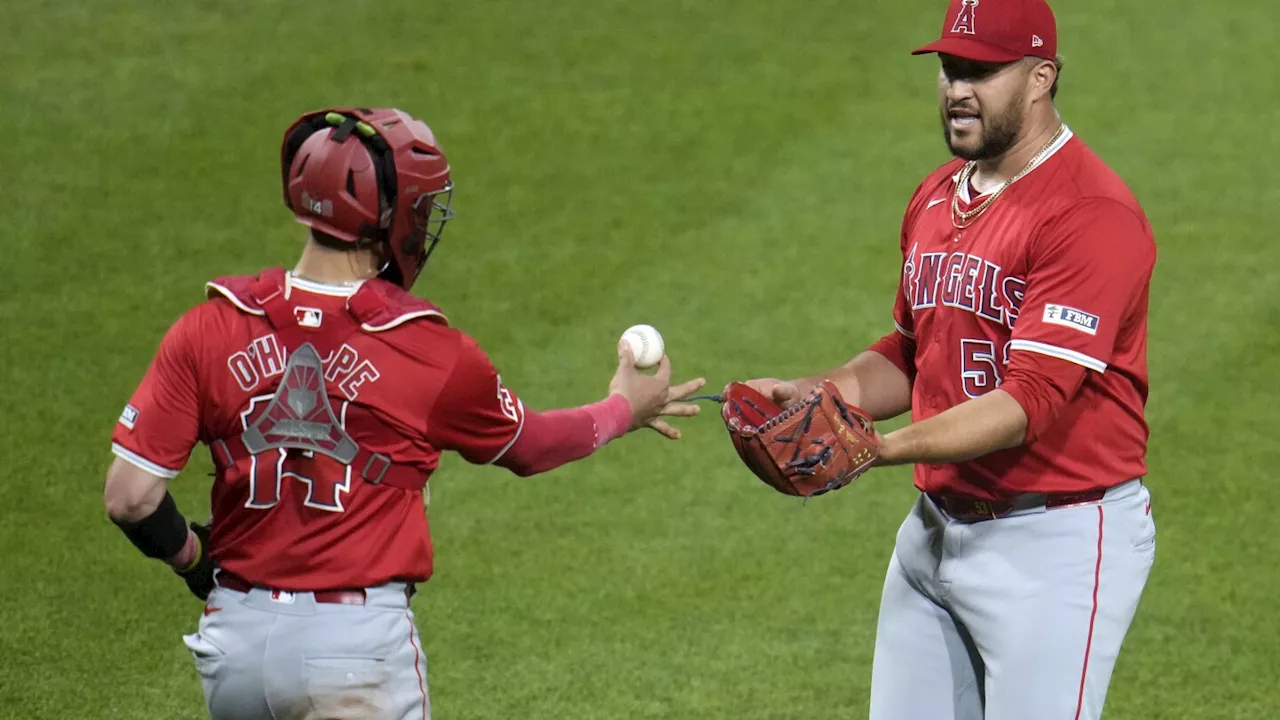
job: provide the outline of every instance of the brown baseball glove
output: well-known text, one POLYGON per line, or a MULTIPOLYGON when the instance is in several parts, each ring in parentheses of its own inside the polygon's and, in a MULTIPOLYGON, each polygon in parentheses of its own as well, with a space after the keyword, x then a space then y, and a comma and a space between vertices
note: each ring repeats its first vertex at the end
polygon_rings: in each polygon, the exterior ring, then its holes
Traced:
POLYGON ((834 384, 824 380, 813 391, 784 411, 766 396, 742 383, 733 383, 726 389, 722 415, 735 448, 742 461, 764 482, 783 494, 804 497, 813 497, 844 487, 870 468, 878 456, 879 442, 870 417, 860 409, 845 402, 834 384))

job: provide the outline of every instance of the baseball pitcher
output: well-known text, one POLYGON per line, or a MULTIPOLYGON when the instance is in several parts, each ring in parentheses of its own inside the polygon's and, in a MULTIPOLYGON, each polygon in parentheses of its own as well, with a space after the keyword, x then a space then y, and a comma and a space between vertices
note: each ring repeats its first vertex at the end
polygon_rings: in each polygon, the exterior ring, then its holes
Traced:
POLYGON ((939 40, 914 52, 939 54, 938 95, 944 139, 955 158, 927 176, 909 202, 901 231, 902 274, 893 314, 896 329, 840 368, 791 382, 757 380, 729 387, 723 413, 739 453, 760 478, 788 494, 810 496, 839 489, 875 465, 912 464, 919 496, 899 532, 884 586, 875 645, 870 704, 871 720, 1090 720, 1100 717, 1113 668, 1153 563, 1156 537, 1145 477, 1148 291, 1157 253, 1151 228, 1131 190, 1062 121, 1054 104, 1060 70, 1054 14, 1044 0, 951 0, 939 40), (882 436, 871 424, 910 411, 912 424, 882 436))

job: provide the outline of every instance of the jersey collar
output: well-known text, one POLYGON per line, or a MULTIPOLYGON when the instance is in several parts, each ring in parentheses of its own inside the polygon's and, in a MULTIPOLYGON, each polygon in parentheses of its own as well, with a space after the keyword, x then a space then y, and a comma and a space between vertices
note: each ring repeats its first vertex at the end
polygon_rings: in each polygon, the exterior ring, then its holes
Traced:
MULTIPOLYGON (((1068 126, 1060 137, 1049 149, 1031 168, 1027 173, 1028 175, 1046 162, 1065 146, 1075 135, 1068 126)), ((968 205, 975 199, 984 197, 994 190, 983 193, 975 198, 971 197, 969 183, 959 189, 960 200, 968 205)), ((960 171, 951 176, 953 183, 959 183, 960 171)))
POLYGON ((350 297, 356 293, 365 281, 356 281, 338 284, 317 282, 295 275, 292 271, 285 274, 285 298, 289 297, 294 288, 304 291, 317 294, 336 297, 350 297))

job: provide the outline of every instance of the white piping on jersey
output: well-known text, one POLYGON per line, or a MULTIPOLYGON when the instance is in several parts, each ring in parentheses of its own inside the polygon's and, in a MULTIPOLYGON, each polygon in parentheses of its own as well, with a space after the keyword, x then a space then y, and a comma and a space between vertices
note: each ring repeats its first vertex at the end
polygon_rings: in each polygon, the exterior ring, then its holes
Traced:
POLYGON ((256 316, 265 316, 265 311, 260 309, 255 309, 248 306, 241 302, 239 298, 227 288, 214 282, 207 282, 206 289, 211 288, 217 291, 224 296, 238 308, 243 311, 256 316))
POLYGON ((898 332, 909 339, 915 340, 915 334, 912 332, 906 329, 895 321, 895 327, 898 332))
POLYGON ((387 330, 398 326, 414 318, 435 316, 445 318, 444 314, 435 310, 422 310, 406 313, 398 316, 389 322, 381 325, 372 325, 368 323, 362 323, 362 329, 367 332, 377 332, 387 330))
POLYGON ((178 477, 179 471, 168 469, 148 460, 116 443, 112 443, 112 451, 116 456, 145 471, 155 476, 167 479, 172 479, 178 477))
POLYGON ((338 284, 324 283, 310 280, 297 276, 291 272, 285 275, 285 298, 289 299, 292 287, 308 292, 335 297, 350 297, 362 286, 364 280, 338 284))
POLYGON ((515 443, 521 435, 525 419, 523 408, 521 408, 520 423, 515 434, 509 442, 490 460, 485 465, 492 465, 502 458, 515 443))
MULTIPOLYGON (((1068 126, 1064 131, 1062 135, 1048 150, 1027 172, 1028 174, 1040 166, 1059 151, 1073 136, 1073 133, 1068 126)), ((975 198, 970 198, 968 183, 964 186, 959 188, 959 193, 962 201, 967 204, 971 203, 975 198)), ((978 195, 977 198, 985 197, 999 188, 999 184, 991 189, 978 195)), ((953 182, 959 182, 960 173, 953 175, 953 182)))
MULTIPOLYGON (((414 318, 436 316, 444 318, 444 314, 435 310, 424 310, 402 314, 389 322, 381 325, 362 324, 362 329, 367 332, 378 332, 394 328, 414 318)), ((265 311, 261 309, 255 309, 246 305, 233 293, 228 288, 213 282, 207 282, 205 288, 211 288, 217 291, 242 311, 257 316, 265 316, 265 311)), ((313 289, 307 285, 323 288, 329 288, 345 290, 348 288, 321 284, 295 278, 291 281, 301 290, 340 297, 347 297, 354 294, 358 287, 353 287, 350 293, 333 293, 313 289)), ((286 274, 286 286, 291 282, 286 274)))
POLYGON ((1077 351, 1035 341, 1017 339, 1009 341, 1009 349, 1027 351, 1061 359, 1077 364, 1091 370, 1101 373, 1105 372, 1107 368, 1107 363, 1077 351))

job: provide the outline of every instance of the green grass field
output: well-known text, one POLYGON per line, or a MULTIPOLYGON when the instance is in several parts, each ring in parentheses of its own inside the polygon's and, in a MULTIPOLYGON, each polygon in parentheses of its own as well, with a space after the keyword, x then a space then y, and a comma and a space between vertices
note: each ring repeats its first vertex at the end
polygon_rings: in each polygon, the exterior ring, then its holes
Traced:
MULTIPOLYGON (((113 424, 169 322, 201 298, 205 279, 292 261, 304 236, 280 203, 278 145, 284 127, 303 111, 334 104, 398 105, 430 120, 453 163, 458 217, 417 288, 481 341, 528 404, 541 409, 590 401, 604 395, 620 330, 638 321, 662 328, 679 376, 706 375, 714 387, 744 376, 797 374, 840 362, 889 329, 901 212, 915 184, 945 158, 936 120, 933 59, 907 55, 938 32, 943 0, 623 2, 616 0, 337 3, 6 0, 0 27, 0 259, 0 709, 0 718, 202 718, 200 682, 179 636, 195 627, 200 605, 171 574, 141 558, 106 518, 99 498, 113 424)), ((894 535, 914 496, 906 469, 878 471, 853 487, 805 506, 769 491, 740 467, 714 415, 686 423, 683 443, 631 436, 589 460, 529 481, 449 457, 431 483, 438 574, 415 600, 428 655, 434 715, 441 719, 865 718, 879 589, 894 535)), ((1156 565, 1111 687, 1108 719, 1280 717, 1276 488, 1278 246, 1273 221, 1280 202, 1275 8, 1265 0, 1057 0, 1062 51, 1068 61, 1058 102, 1069 124, 1127 179, 1146 207, 1161 247, 1151 302, 1151 483, 1160 535, 1156 565)), ((208 512, 208 459, 201 449, 174 488, 181 507, 195 517, 208 512)))

